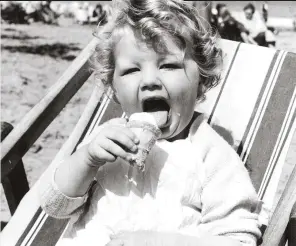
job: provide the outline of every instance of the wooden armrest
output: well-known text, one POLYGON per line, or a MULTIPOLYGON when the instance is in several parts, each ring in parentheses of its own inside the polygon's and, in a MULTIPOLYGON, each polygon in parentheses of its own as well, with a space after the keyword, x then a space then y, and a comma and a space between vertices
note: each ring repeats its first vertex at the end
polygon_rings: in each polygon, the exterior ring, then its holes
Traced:
POLYGON ((290 217, 290 220, 287 229, 287 234, 288 242, 288 246, 295 246, 296 244, 296 212, 296 203, 295 203, 292 210, 290 217))
POLYGON ((4 165, 1 174, 1 181, 15 166, 32 145, 39 137, 47 127, 55 118, 73 96, 81 87, 91 74, 89 67, 88 61, 95 48, 97 41, 95 37, 74 61, 58 81, 58 82, 51 87, 47 95, 37 104, 33 108, 20 122, 1 144, 2 156, 2 162, 4 165))
MULTIPOLYGON (((1 177, 1 181, 6 198, 11 214, 13 215, 17 208, 21 200, 24 196, 29 190, 29 186, 24 167, 22 160, 20 159, 14 169, 5 176, 1 177)), ((3 141, 9 134, 13 129, 12 125, 6 122, 1 122, 1 141, 3 141)), ((1 169, 8 169, 4 166, 7 165, 7 162, 2 162, 1 165, 1 169)), ((4 226, 4 224, 1 229, 2 230, 4 226)))

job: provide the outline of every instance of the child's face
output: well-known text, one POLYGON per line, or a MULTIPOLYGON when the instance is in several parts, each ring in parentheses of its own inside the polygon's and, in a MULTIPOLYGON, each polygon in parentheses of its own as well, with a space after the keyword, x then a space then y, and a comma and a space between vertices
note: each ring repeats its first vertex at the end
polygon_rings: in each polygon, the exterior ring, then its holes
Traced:
POLYGON ((152 48, 148 48, 146 44, 136 39, 132 31, 128 29, 116 45, 114 54, 115 58, 115 68, 113 80, 113 86, 116 92, 117 97, 125 113, 129 116, 133 113, 140 112, 149 112, 155 116, 162 132, 161 139, 168 139, 174 137, 184 129, 189 123, 193 115, 199 84, 199 70, 197 64, 191 58, 184 56, 184 52, 177 47, 172 40, 168 39, 165 40, 169 53, 164 54, 156 53, 152 48))

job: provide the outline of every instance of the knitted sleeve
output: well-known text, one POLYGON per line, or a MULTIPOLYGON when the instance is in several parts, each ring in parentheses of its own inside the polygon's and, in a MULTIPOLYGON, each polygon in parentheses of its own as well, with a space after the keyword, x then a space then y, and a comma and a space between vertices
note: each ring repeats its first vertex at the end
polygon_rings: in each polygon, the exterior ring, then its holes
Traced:
POLYGON ((67 196, 60 191, 56 184, 54 180, 55 171, 51 174, 44 178, 42 184, 40 184, 38 192, 39 192, 40 205, 45 212, 49 215, 55 218, 63 219, 65 218, 69 218, 73 216, 78 216, 82 213, 84 209, 84 205, 88 198, 90 192, 96 183, 96 180, 93 181, 87 191, 83 196, 79 197, 71 197, 67 196))
MULTIPOLYGON (((78 216, 83 213, 86 201, 88 200, 90 194, 94 187, 97 182, 95 179, 90 185, 87 191, 84 196, 78 197, 71 197, 67 196, 60 191, 56 184, 54 180, 56 169, 53 172, 42 178, 42 183, 40 183, 38 191, 39 193, 38 195, 42 209, 49 215, 55 218, 59 218, 61 219, 74 217, 78 216)), ((96 127, 92 133, 83 141, 78 145, 77 150, 89 143, 96 135, 100 131, 102 126, 101 125, 96 127)))

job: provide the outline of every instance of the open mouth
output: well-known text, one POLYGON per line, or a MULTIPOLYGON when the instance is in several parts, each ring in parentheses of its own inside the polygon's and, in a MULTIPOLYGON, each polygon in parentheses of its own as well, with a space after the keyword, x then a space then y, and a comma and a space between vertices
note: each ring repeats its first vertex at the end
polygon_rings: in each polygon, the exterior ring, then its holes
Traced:
POLYGON ((151 98, 144 99, 142 103, 142 106, 143 112, 151 113, 154 117, 159 128, 162 128, 166 126, 169 121, 169 119, 171 114, 171 110, 170 106, 168 102, 165 98, 159 97, 149 97, 151 98))

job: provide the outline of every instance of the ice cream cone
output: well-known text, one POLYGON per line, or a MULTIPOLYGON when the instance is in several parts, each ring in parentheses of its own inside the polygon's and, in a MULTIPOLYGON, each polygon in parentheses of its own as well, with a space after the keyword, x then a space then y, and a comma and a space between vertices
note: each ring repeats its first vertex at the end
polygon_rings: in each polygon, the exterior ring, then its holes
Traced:
POLYGON ((147 113, 138 113, 131 116, 129 122, 127 123, 127 127, 129 127, 136 135, 140 141, 138 146, 138 150, 137 153, 133 154, 133 159, 130 163, 131 165, 135 165, 142 171, 146 170, 145 169, 145 161, 150 151, 161 134, 161 132, 156 123, 153 117, 147 113))

